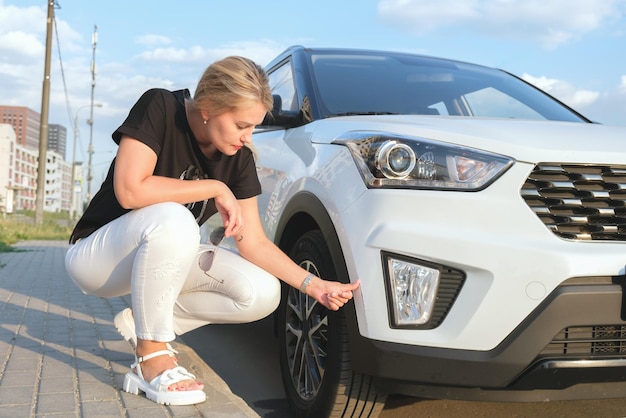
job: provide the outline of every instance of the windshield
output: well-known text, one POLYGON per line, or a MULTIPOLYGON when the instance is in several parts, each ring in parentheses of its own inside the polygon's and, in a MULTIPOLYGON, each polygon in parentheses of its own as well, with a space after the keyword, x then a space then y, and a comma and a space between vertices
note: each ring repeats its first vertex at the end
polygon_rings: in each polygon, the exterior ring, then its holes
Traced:
POLYGON ((481 66, 425 57, 398 54, 340 53, 315 53, 310 56, 322 112, 329 116, 356 114, 420 114, 533 119, 586 122, 583 118, 554 99, 506 72, 481 66))

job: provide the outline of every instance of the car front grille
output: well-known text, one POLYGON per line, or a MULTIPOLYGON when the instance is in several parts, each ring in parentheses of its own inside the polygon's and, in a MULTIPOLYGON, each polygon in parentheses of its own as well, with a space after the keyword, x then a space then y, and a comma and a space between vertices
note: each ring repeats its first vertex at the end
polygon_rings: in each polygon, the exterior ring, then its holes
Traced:
POLYGON ((536 166, 521 189, 521 195, 529 206, 553 233, 563 238, 577 240, 626 241, 626 165, 578 165, 551 163, 541 163, 536 166))
POLYGON ((540 353, 540 357, 550 356, 569 357, 567 356, 578 357, 582 356, 594 358, 608 356, 619 356, 626 355, 626 325, 604 325, 602 326, 593 326, 569 327, 562 330, 540 353))

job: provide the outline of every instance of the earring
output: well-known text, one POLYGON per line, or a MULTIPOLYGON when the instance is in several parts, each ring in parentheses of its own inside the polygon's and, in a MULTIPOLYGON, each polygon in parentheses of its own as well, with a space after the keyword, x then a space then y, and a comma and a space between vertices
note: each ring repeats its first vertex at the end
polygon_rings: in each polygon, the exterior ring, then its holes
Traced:
POLYGON ((204 126, 205 125, 207 125, 207 121, 209 120, 205 119, 203 121, 204 126))

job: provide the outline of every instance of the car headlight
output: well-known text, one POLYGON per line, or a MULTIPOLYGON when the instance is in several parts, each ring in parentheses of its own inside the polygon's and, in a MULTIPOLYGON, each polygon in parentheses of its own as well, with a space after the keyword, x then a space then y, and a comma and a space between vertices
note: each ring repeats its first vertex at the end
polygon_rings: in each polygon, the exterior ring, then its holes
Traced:
POLYGON ((407 188, 475 191, 485 188, 508 169, 514 162, 508 157, 446 143, 419 138, 403 137, 388 134, 368 132, 351 132, 334 140, 333 143, 342 144, 348 147, 368 188, 407 188))

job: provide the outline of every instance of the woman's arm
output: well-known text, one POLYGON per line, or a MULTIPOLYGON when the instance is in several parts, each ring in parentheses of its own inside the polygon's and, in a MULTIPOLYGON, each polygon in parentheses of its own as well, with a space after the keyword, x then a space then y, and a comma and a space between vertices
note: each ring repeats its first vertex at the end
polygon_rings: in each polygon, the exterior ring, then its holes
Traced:
MULTIPOLYGON (((261 224, 258 212, 258 206, 256 197, 247 199, 239 200, 243 216, 244 227, 240 233, 232 235, 241 255, 248 260, 257 265, 296 289, 300 289, 302 283, 309 273, 293 262, 286 254, 267 238, 261 224)), ((313 277, 306 289, 306 294, 314 298, 332 311, 340 308, 352 298, 352 291, 359 287, 359 282, 346 284, 323 280, 318 277, 313 277)))
POLYGON ((190 181, 153 175, 157 160, 157 156, 153 150, 145 144, 131 137, 123 136, 120 142, 116 157, 114 180, 114 189, 117 200, 124 209, 135 209, 163 202, 175 202, 183 204, 214 198, 218 209, 223 219, 227 232, 232 235, 241 230, 242 224, 242 218, 240 206, 230 189, 221 181, 208 179, 190 181))

